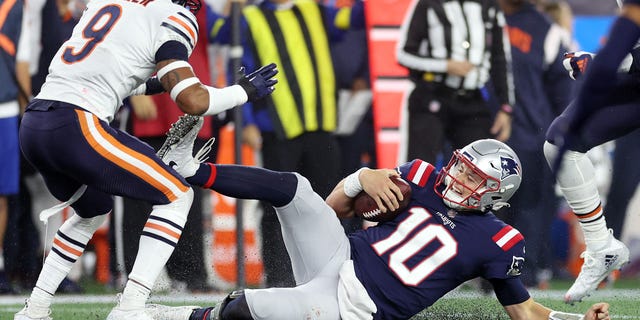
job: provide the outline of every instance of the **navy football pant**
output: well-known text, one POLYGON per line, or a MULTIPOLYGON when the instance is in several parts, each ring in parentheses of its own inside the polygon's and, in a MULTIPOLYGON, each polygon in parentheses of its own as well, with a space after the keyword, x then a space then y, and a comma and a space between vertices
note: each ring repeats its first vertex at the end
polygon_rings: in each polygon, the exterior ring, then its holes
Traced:
POLYGON ((26 111, 22 121, 20 131, 20 144, 25 157, 42 175, 51 193, 60 201, 67 201, 83 184, 88 186, 86 192, 72 206, 80 217, 89 218, 108 213, 113 207, 111 195, 117 195, 146 201, 154 205, 167 204, 191 188, 180 175, 157 158, 153 149, 146 144, 128 134, 113 128, 93 114, 67 104, 48 101, 37 101, 31 104, 49 104, 48 111, 26 111))

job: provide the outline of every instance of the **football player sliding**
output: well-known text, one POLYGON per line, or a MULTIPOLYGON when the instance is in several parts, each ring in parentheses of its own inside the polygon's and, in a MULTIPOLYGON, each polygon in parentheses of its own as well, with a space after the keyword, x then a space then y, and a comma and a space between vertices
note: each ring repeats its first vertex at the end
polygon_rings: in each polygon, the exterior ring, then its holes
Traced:
POLYGON ((145 309, 145 303, 156 280, 178 242, 192 202, 193 192, 189 184, 179 174, 163 163, 148 145, 122 131, 108 126, 124 99, 131 95, 168 92, 181 110, 187 114, 211 115, 268 95, 274 90, 276 70, 275 64, 268 65, 240 78, 238 84, 219 89, 201 84, 187 61, 197 41, 198 29, 194 14, 201 6, 200 0, 151 0, 137 1, 91 0, 70 37, 59 49, 49 68, 50 72, 40 92, 27 107, 20 126, 20 147, 27 160, 42 174, 49 191, 63 203, 43 212, 41 220, 69 205, 76 213, 63 224, 55 235, 51 252, 47 257, 35 286, 24 308, 14 315, 14 320, 50 320, 50 306, 57 288, 81 254, 97 228, 102 224, 113 207, 112 194, 147 201, 154 206, 141 235, 137 257, 117 306, 107 315, 109 320, 130 319, 151 320, 145 309))
POLYGON ((176 141, 162 159, 175 165, 175 169, 191 183, 214 190, 230 197, 268 201, 274 206, 282 226, 284 240, 291 259, 297 286, 288 288, 247 289, 233 292, 216 307, 172 307, 149 304, 148 311, 157 320, 253 319, 407 319, 430 306, 448 292, 470 279, 481 277, 491 282, 498 299, 511 319, 609 319, 608 304, 599 302, 590 307, 585 315, 564 313, 547 308, 533 300, 519 278, 524 257, 525 245, 523 237, 517 230, 498 219, 491 211, 504 206, 519 187, 522 177, 519 158, 506 144, 492 139, 476 141, 455 152, 448 165, 439 172, 429 163, 416 159, 392 169, 361 169, 340 181, 325 201, 313 191, 308 180, 297 173, 272 171, 256 167, 200 163, 203 151, 192 157, 193 142, 202 123, 186 115, 170 130, 168 141, 176 141), (385 210, 397 210, 402 197, 401 189, 389 178, 396 176, 406 180, 412 188, 410 202, 391 220, 346 236, 338 218, 353 215, 354 196, 364 190, 385 210), (192 126, 191 131, 177 129, 192 126))
POLYGON ((625 0, 619 16, 613 24, 608 36, 607 41, 594 58, 591 53, 580 52, 567 55, 564 63, 573 79, 583 74, 584 81, 576 99, 549 127, 544 152, 565 198, 577 217, 584 235, 586 250, 582 255, 584 262, 579 275, 565 295, 565 302, 570 303, 580 301, 594 291, 600 282, 612 272, 629 262, 629 250, 622 242, 614 238, 607 226, 596 183, 594 167, 586 152, 596 146, 618 138, 640 127, 640 93, 638 86, 640 75, 640 49, 634 48, 640 37, 640 0, 625 0))

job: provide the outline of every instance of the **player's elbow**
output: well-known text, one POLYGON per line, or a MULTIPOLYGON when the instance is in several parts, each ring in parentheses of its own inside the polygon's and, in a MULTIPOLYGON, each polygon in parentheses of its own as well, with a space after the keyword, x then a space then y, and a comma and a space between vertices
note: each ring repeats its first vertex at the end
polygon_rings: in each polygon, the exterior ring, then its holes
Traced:
POLYGON ((207 90, 201 85, 195 85, 190 87, 179 94, 176 98, 176 102, 179 107, 184 113, 194 115, 201 115, 207 111, 209 106, 209 94, 207 90))

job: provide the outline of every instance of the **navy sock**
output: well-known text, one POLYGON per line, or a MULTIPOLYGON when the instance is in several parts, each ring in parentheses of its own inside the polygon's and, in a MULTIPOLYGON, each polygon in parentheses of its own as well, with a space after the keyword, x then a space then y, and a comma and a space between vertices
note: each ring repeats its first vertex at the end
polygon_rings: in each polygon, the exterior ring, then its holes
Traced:
POLYGON ((187 179, 188 183, 211 189, 227 196, 243 199, 253 199, 266 201, 277 207, 283 206, 287 204, 293 199, 297 186, 297 178, 293 173, 287 172, 279 172, 257 167, 234 165, 222 165, 207 163, 202 163, 195 175, 187 179))
POLYGON ((189 319, 190 320, 208 320, 210 315, 214 308, 215 307, 209 307, 207 308, 202 308, 194 309, 189 319))

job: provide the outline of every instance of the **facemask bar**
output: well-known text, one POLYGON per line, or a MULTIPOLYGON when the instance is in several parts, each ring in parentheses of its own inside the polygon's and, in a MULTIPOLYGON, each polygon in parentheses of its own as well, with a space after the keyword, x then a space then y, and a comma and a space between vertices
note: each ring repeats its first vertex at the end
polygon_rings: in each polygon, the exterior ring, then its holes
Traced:
POLYGON ((460 206, 467 209, 481 210, 484 208, 480 208, 482 196, 488 192, 493 192, 499 189, 500 183, 497 179, 484 173, 466 157, 456 150, 448 164, 439 174, 434 187, 435 192, 446 201, 460 206), (466 170, 470 170, 480 178, 479 182, 476 186, 472 187, 456 179, 458 167, 461 163, 466 166, 466 170), (460 186, 471 193, 464 198, 452 189, 454 185, 460 186), (444 185, 445 189, 441 192, 437 189, 440 185, 444 185))

